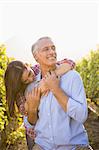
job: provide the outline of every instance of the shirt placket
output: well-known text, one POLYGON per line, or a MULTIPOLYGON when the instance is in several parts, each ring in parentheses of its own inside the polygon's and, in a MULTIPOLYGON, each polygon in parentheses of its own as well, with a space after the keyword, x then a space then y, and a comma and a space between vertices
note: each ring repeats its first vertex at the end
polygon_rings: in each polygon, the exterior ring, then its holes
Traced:
POLYGON ((52 97, 52 93, 51 95, 50 93, 49 98, 46 103, 47 103, 47 108, 46 106, 47 110, 48 124, 48 125, 49 139, 50 143, 54 144, 53 130, 52 123, 52 116, 51 109, 52 97))

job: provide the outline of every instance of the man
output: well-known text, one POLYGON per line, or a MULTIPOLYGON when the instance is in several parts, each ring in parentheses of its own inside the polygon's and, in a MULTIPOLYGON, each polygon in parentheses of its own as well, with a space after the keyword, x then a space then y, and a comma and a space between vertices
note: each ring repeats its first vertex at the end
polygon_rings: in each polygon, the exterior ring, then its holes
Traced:
MULTIPOLYGON (((25 124, 28 128, 32 128, 34 124, 35 126, 36 135, 35 142, 36 144, 33 149, 34 150, 38 149, 43 150, 75 150, 80 148, 81 147, 87 149, 88 149, 88 139, 86 131, 84 128, 83 124, 85 121, 87 117, 87 105, 86 98, 82 81, 80 76, 76 71, 72 70, 65 74, 59 79, 56 75, 54 71, 58 66, 56 66, 56 57, 57 57, 55 45, 49 37, 43 37, 38 40, 32 47, 32 52, 35 59, 40 65, 41 71, 37 77, 36 81, 35 82, 30 84, 27 89, 27 92, 30 92, 35 87, 38 85, 41 78, 44 78, 43 83, 44 81, 45 89, 49 91, 48 95, 42 95, 39 101, 39 105, 37 102, 37 107, 32 106, 32 100, 28 101, 29 107, 28 117, 26 118, 25 119, 25 124), (33 116, 37 116, 37 112, 39 118, 37 122, 37 124, 33 116)), ((39 91, 38 89, 37 93, 38 95, 39 91)))

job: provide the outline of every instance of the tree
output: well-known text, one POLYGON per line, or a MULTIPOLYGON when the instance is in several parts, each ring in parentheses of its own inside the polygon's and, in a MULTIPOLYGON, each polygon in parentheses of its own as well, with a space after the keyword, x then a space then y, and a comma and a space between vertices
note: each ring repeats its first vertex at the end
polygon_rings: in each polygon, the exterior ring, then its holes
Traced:
POLYGON ((98 105, 99 101, 98 103, 99 98, 98 100, 99 96, 99 50, 95 50, 97 51, 91 51, 88 57, 83 58, 80 62, 77 63, 77 68, 76 66, 77 71, 81 74, 84 84, 86 92, 87 98, 88 98, 97 103, 98 105))

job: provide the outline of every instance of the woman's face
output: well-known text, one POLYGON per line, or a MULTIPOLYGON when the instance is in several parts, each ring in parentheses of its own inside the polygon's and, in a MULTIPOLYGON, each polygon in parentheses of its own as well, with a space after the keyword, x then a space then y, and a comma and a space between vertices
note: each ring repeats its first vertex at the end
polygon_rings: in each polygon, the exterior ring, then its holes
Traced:
POLYGON ((25 84, 31 83, 35 78, 35 75, 33 70, 28 66, 26 66, 22 75, 22 82, 25 84))

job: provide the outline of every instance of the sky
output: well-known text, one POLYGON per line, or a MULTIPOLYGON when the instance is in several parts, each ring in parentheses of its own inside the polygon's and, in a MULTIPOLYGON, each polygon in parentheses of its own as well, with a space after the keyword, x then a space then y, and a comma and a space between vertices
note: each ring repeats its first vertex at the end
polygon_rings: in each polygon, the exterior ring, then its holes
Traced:
POLYGON ((12 0, 14 1, 8 0, 0 0, 0 43, 5 43, 7 48, 7 54, 9 57, 13 57, 19 60, 21 60, 30 63, 34 63, 34 60, 31 53, 31 47, 34 42, 39 38, 43 36, 47 36, 51 37, 55 44, 57 49, 58 60, 60 60, 64 58, 69 58, 74 60, 74 61, 78 60, 87 55, 90 51, 91 49, 96 50, 96 45, 99 44, 99 4, 98 0, 78 0, 80 1, 74 0, 49 0, 51 1, 47 0, 46 1, 42 0, 41 1, 37 0, 12 0))

